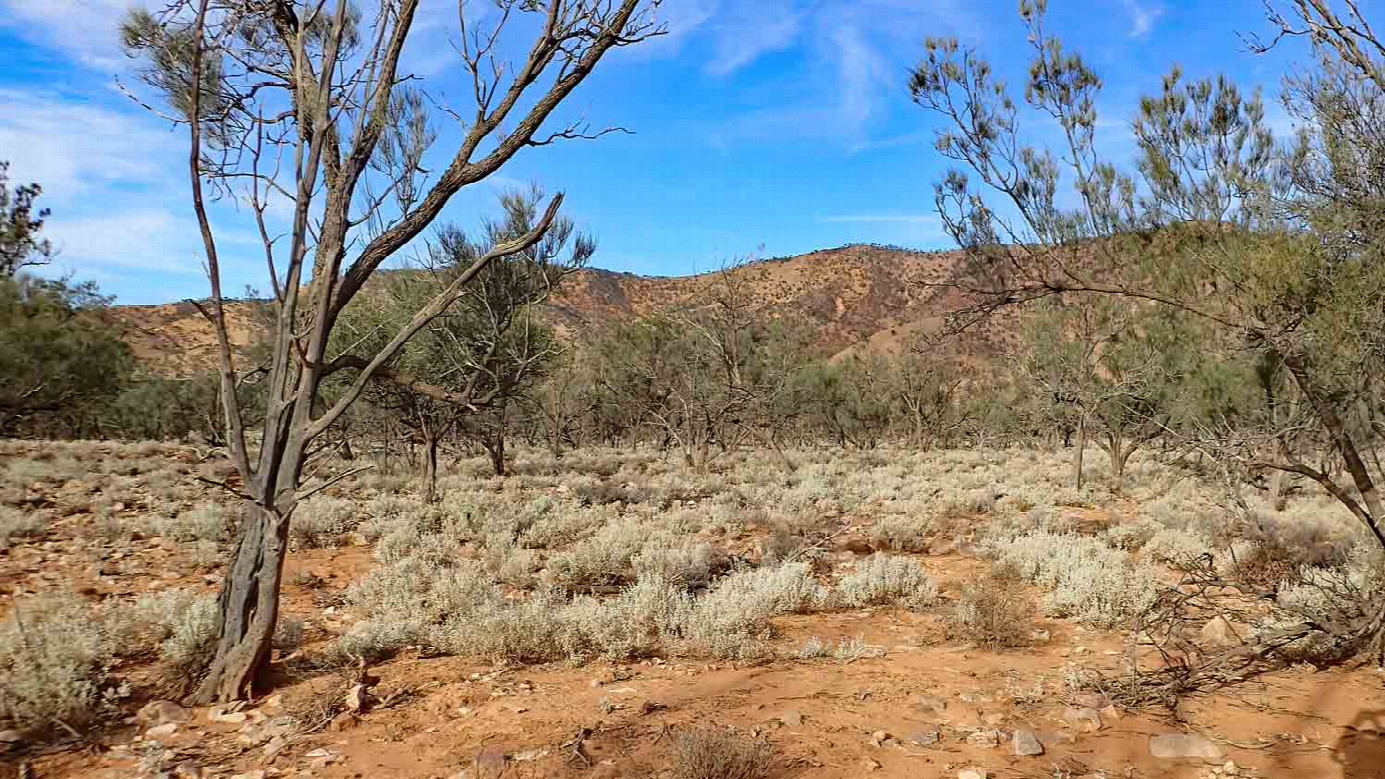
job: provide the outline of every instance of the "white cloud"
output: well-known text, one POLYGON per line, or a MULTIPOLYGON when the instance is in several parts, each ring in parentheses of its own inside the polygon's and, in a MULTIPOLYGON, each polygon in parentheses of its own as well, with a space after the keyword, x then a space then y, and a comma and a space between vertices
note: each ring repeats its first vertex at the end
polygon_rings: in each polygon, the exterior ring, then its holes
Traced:
POLYGON ((118 26, 121 18, 131 7, 148 5, 136 0, 0 0, 0 25, 17 27, 20 34, 32 41, 68 51, 85 64, 105 70, 118 69, 124 61, 119 49, 118 26))
POLYGON ((1158 20, 1165 12, 1164 5, 1157 3, 1143 3, 1139 0, 1122 0, 1131 20, 1130 38, 1144 38, 1150 33, 1158 20))
POLYGON ((99 267, 150 270, 179 273, 200 273, 202 255, 195 220, 156 208, 137 208, 128 211, 74 218, 64 218, 59 214, 49 220, 45 231, 52 239, 64 263, 78 270, 93 266, 99 267))
POLYGON ((926 35, 951 33, 974 39, 982 30, 969 6, 957 0, 833 0, 749 3, 731 8, 716 6, 697 32, 710 37, 710 58, 706 67, 713 74, 732 73, 768 53, 792 48, 802 59, 801 69, 786 73, 776 88, 773 103, 717 121, 708 134, 714 146, 745 138, 805 137, 846 139, 853 150, 873 147, 868 132, 900 97, 907 68, 914 63, 926 35))
POLYGON ((6 107, 0 114, 0 147, 12 163, 11 174, 15 180, 38 181, 44 188, 44 199, 50 203, 71 203, 105 187, 119 185, 172 186, 177 175, 170 166, 182 137, 157 128, 157 123, 138 114, 133 104, 128 112, 120 112, 79 99, 58 99, 18 90, 0 89, 0 103, 6 107))
POLYGON ((803 13, 794 9, 791 2, 781 1, 737 4, 733 10, 722 14, 711 27, 713 38, 712 56, 707 65, 708 72, 714 75, 729 75, 752 63, 763 55, 784 49, 792 44, 800 32, 803 13))

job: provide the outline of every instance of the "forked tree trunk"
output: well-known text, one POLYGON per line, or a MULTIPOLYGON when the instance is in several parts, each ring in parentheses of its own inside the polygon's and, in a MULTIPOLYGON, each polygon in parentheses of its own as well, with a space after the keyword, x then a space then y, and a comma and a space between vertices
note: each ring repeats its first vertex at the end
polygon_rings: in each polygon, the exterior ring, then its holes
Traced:
POLYGON ((267 664, 276 623, 283 567, 287 549, 288 518, 271 509, 250 503, 247 508, 235 554, 226 575, 218 602, 222 623, 215 649, 214 660, 191 700, 200 705, 249 697, 267 664))

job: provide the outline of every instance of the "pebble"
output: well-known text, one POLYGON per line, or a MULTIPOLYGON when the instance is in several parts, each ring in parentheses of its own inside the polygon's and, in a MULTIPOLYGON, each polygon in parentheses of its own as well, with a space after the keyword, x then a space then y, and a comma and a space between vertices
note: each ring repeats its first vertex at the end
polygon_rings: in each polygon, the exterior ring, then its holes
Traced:
POLYGON ((989 779, 989 773, 983 769, 970 768, 961 770, 957 775, 957 779, 989 779))
POLYGON ((1078 730, 1084 732, 1091 732, 1101 730, 1103 725, 1100 713, 1094 708, 1079 706, 1070 706, 1065 709, 1063 718, 1066 723, 1078 730))
POLYGON ((149 728, 145 732, 146 737, 160 739, 173 735, 178 729, 179 725, 175 722, 167 722, 167 723, 149 728))
POLYGON ((779 714, 778 718, 786 727, 801 727, 803 720, 801 712, 794 710, 787 710, 779 714))

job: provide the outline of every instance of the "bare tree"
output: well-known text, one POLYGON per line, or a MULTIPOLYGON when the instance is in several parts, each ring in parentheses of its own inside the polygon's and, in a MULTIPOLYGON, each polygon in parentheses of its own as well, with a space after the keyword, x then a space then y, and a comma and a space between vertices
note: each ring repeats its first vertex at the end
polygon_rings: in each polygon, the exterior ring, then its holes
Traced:
MULTIPOLYGON (((951 40, 931 39, 910 83, 916 101, 943 119, 938 148, 959 164, 936 188, 936 201, 947 228, 971 256, 973 281, 956 281, 974 300, 951 323, 961 329, 1004 307, 1066 294, 1109 295, 1150 302, 1203 323, 1238 346, 1271 356, 1287 372, 1311 416, 1262 433, 1280 444, 1278 456, 1253 463, 1311 478, 1337 499, 1385 548, 1385 504, 1369 454, 1376 433, 1359 419, 1366 387, 1378 387, 1385 325, 1381 213, 1385 213, 1385 49, 1354 1, 1340 14, 1329 0, 1293 0, 1270 16, 1280 36, 1303 36, 1313 43, 1319 66, 1287 80, 1286 104, 1304 126, 1291 148, 1276 147, 1258 95, 1245 95, 1225 77, 1187 81, 1176 68, 1165 79, 1161 93, 1142 99, 1134 124, 1137 178, 1100 157, 1095 141, 1100 78, 1043 28, 1044 0, 1023 0, 1020 10, 1036 52, 1024 96, 1030 110, 1055 120, 1062 134, 1059 154, 1024 143, 1020 108, 978 55, 951 40), (1335 455, 1346 477, 1297 458, 1308 438, 1335 455), (1066 207, 1058 192, 1065 176, 1075 191, 1075 207, 1066 207)), ((1385 606, 1373 603, 1365 620, 1331 627, 1344 644, 1385 637, 1385 606)))
POLYGON ((462 131, 447 167, 434 180, 422 161, 435 139, 427 119, 425 96, 400 67, 420 0, 379 0, 363 11, 344 0, 171 0, 159 12, 132 11, 121 28, 127 49, 146 63, 142 80, 164 96, 171 119, 188 125, 192 204, 201 229, 212 296, 202 308, 216 330, 228 449, 243 486, 228 486, 250 506, 221 594, 216 655, 192 698, 202 702, 244 698, 266 666, 275 623, 290 520, 296 506, 318 487, 303 488, 314 441, 335 424, 409 339, 449 308, 492 261, 527 249, 544 238, 563 198, 555 196, 529 233, 492 247, 436 295, 373 354, 364 356, 354 379, 331 404, 318 408, 320 384, 334 364, 328 343, 338 318, 380 266, 421 234, 457 192, 492 175, 524 148, 597 135, 581 121, 544 134, 544 123, 611 51, 661 33, 651 14, 658 0, 500 0, 492 5, 490 28, 477 27, 459 2, 458 64, 470 77, 475 110, 450 112, 462 131), (207 210, 207 191, 247 203, 260 235, 277 313, 269 357, 257 370, 267 395, 263 427, 253 439, 241 418, 235 394, 243 373, 232 352, 223 303, 219 245, 207 210), (524 61, 509 63, 502 58, 506 31, 523 19, 534 19, 537 31, 524 61), (291 223, 278 235, 269 214, 275 202, 292 204, 291 223))

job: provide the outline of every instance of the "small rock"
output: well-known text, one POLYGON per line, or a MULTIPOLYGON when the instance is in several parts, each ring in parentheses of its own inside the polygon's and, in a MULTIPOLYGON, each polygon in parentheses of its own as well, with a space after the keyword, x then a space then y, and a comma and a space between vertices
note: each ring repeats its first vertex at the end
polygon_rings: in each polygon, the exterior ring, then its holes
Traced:
POLYGON ((178 729, 179 725, 175 722, 169 722, 164 724, 152 727, 146 730, 145 735, 150 738, 161 739, 173 735, 178 729))
POLYGON ((190 717, 188 710, 172 701, 161 700, 148 703, 137 712, 135 721, 146 726, 155 726, 173 722, 186 722, 190 717))
POLYGON ((1194 734, 1172 733, 1151 737, 1149 745, 1150 754, 1154 757, 1163 759, 1182 758, 1221 759, 1226 755, 1218 745, 1203 737, 1194 734))
POLYGON ((1096 709, 1080 706, 1070 706, 1065 709, 1063 719, 1068 725, 1082 732, 1094 732, 1102 729, 1103 725, 1100 713, 1096 709))
POLYGON ((910 743, 925 747, 934 745, 941 741, 942 735, 940 731, 936 729, 920 731, 912 732, 907 738, 910 743))
POLYGON ((961 770, 957 775, 957 779, 989 779, 989 773, 983 769, 970 768, 961 770))
POLYGON ((861 762, 864 769, 868 771, 874 771, 881 768, 881 764, 874 760, 868 757, 864 757, 861 762))
POLYGON ((803 720, 801 712, 794 710, 786 710, 779 715, 779 719, 786 727, 801 727, 803 720))
POLYGON ((967 742, 975 746, 985 748, 994 748, 999 746, 1004 734, 998 730, 980 730, 972 733, 967 737, 967 742))
POLYGON ((267 775, 266 770, 258 769, 242 773, 233 774, 229 779, 266 779, 267 775))
POLYGON ((21 743, 24 739, 23 733, 17 730, 6 730, 0 731, 0 743, 11 744, 21 743))
POLYGON ((1099 710, 1103 722, 1112 722, 1121 720, 1124 716, 1118 707, 1113 705, 1109 705, 1099 710))
POLYGON ((1051 640, 1051 632, 1045 629, 1039 629, 1031 632, 1030 635, 1031 640, 1040 644, 1048 644, 1051 640))
POLYGON ((1229 647, 1241 645, 1242 641, 1229 621, 1221 616, 1217 616, 1205 624, 1200 633, 1201 638, 1204 644, 1219 647, 1229 647))
POLYGON ((242 724, 247 721, 248 715, 244 712, 228 712, 224 713, 213 710, 208 713, 209 721, 230 724, 242 724))
POLYGON ((364 684, 356 684, 349 689, 346 698, 346 705, 347 711, 354 713, 359 713, 365 710, 368 705, 369 699, 369 694, 364 684))
POLYGON ((1044 748, 1035 734, 1030 730, 1015 730, 1012 740, 1014 754, 1020 756, 1036 756, 1044 754, 1044 748))
POLYGON ((286 740, 281 736, 274 736, 263 746, 263 753, 266 758, 273 758, 287 746, 286 740))
POLYGON ((317 748, 304 754, 304 757, 311 759, 315 758, 332 757, 333 755, 330 751, 325 748, 317 748))
POLYGON ((549 754, 549 749, 534 749, 515 753, 509 757, 515 761, 526 762, 541 759, 549 754))
POLYGON ((877 746, 882 742, 886 740, 890 737, 887 731, 879 730, 872 733, 872 740, 877 746))

